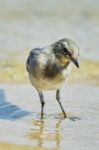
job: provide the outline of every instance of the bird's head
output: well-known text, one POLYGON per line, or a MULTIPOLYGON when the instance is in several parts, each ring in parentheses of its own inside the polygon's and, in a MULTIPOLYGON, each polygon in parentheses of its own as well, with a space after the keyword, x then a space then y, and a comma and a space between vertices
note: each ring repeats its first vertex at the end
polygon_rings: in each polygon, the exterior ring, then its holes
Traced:
POLYGON ((53 49, 56 57, 61 63, 65 64, 71 61, 76 65, 76 67, 80 68, 79 67, 78 61, 79 53, 79 48, 78 47, 74 41, 70 39, 62 39, 57 42, 53 44, 53 49))

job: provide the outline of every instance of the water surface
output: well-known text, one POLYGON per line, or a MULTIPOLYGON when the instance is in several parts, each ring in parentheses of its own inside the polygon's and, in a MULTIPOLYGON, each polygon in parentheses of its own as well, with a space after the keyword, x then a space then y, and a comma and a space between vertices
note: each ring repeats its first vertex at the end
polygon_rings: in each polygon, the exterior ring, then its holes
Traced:
POLYGON ((55 98, 55 92, 48 92, 44 93, 46 102, 45 109, 45 116, 43 120, 40 119, 40 104, 38 95, 34 89, 28 85, 16 85, 2 84, 0 87, 0 103, 1 101, 0 108, 0 140, 1 142, 0 147, 1 149, 5 148, 10 149, 10 148, 15 149, 24 149, 28 150, 32 149, 39 150, 62 150, 66 149, 70 150, 73 149, 78 150, 76 149, 85 150, 98 150, 99 146, 99 129, 98 131, 99 125, 99 90, 98 86, 82 86, 78 85, 74 86, 63 86, 61 93, 61 100, 65 109, 67 113, 68 118, 64 119, 59 106, 55 98))

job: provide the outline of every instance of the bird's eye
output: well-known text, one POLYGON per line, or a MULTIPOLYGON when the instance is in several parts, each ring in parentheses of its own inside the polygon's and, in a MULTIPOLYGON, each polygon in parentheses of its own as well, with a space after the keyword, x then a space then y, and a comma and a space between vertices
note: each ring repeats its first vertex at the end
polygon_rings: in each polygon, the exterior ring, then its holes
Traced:
POLYGON ((67 48, 64 47, 63 50, 64 53, 67 53, 68 52, 67 48))

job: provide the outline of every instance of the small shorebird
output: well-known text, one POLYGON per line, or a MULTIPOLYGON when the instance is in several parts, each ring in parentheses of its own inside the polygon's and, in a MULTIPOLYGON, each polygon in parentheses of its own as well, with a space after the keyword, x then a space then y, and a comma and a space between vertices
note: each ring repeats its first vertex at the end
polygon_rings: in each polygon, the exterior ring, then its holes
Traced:
POLYGON ((41 105, 41 118, 43 118, 44 112, 44 105, 45 103, 42 91, 45 90, 56 90, 56 98, 61 108, 65 118, 67 117, 67 116, 60 101, 60 88, 66 79, 67 80, 70 74, 71 70, 71 65, 72 61, 79 69, 78 59, 79 55, 79 51, 78 47, 74 41, 70 39, 62 39, 48 46, 41 48, 36 48, 31 51, 27 60, 26 65, 30 81, 34 87, 35 87, 39 94, 41 105))

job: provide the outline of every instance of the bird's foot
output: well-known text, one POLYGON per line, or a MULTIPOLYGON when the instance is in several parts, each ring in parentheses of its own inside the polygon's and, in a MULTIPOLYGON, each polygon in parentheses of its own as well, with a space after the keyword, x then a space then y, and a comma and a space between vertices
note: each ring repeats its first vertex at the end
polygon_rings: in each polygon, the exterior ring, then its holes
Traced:
POLYGON ((63 112, 64 118, 67 118, 67 116, 64 110, 63 112))
POLYGON ((44 114, 45 113, 41 112, 41 120, 44 119, 44 114))

